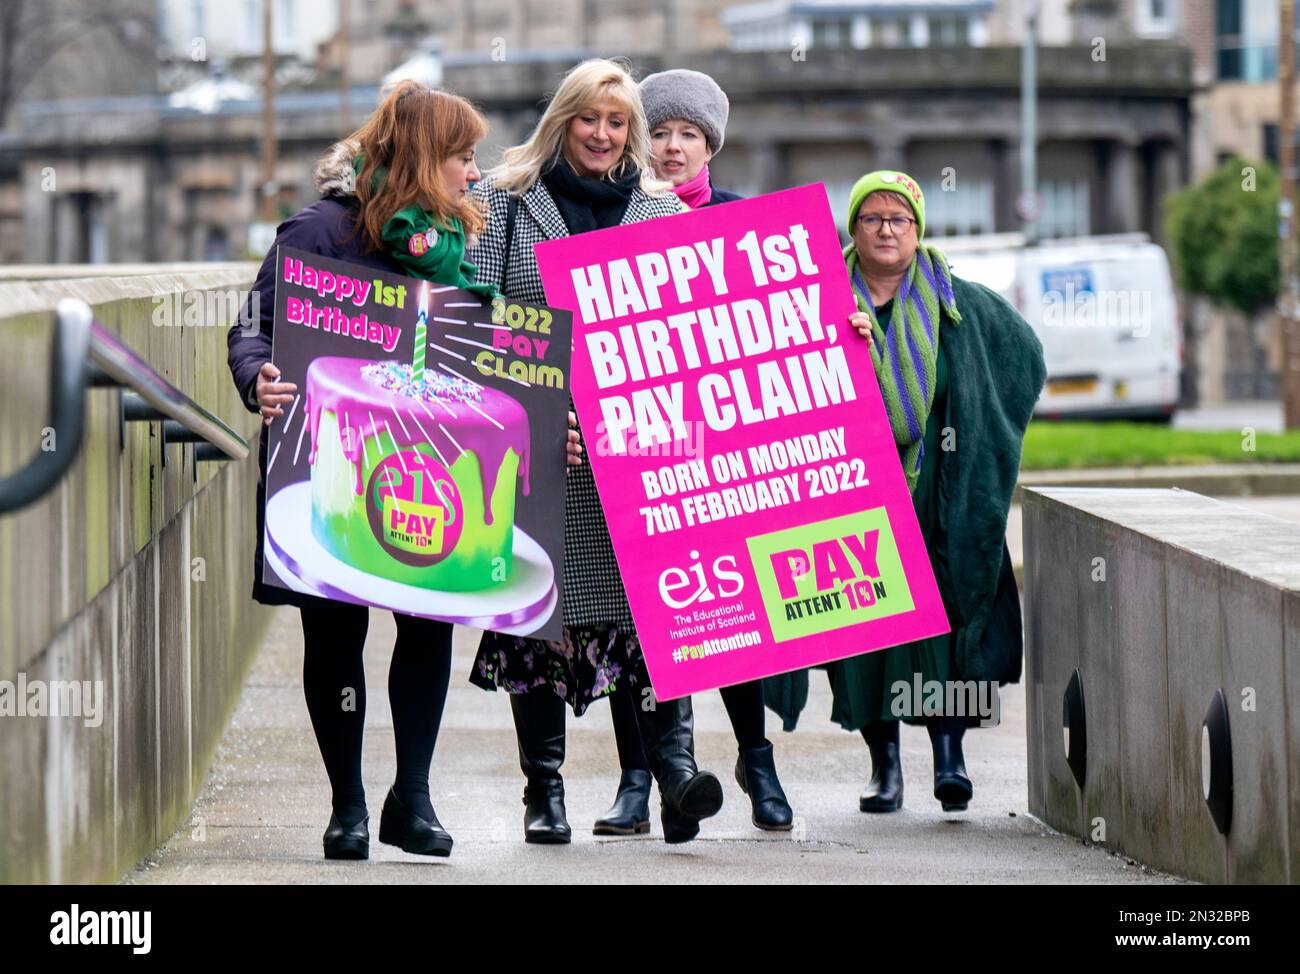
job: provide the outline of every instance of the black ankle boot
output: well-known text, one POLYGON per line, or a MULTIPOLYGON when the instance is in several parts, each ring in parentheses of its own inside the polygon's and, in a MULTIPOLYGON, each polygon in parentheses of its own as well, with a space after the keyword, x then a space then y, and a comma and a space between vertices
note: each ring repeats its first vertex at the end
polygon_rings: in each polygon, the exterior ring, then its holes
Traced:
POLYGON ((927 721, 927 729, 930 735, 934 759, 934 797, 940 801, 943 811, 965 811, 973 794, 973 785, 966 772, 962 747, 965 725, 962 717, 936 717, 927 721))
POLYGON ((876 721, 862 728, 862 734, 869 748, 872 760, 872 776, 869 783, 860 796, 860 811, 870 813, 886 813, 898 811, 903 805, 903 779, 899 741, 899 721, 876 721))
POLYGON ((689 841, 698 835, 700 820, 716 814, 722 808, 723 794, 720 782, 712 773, 698 770, 693 753, 693 715, 689 696, 668 702, 656 701, 651 709, 637 707, 637 716, 647 760, 658 785, 661 798, 661 818, 666 842, 672 844, 689 841))
POLYGON ((593 829, 594 835, 631 835, 648 833, 650 828, 648 803, 652 779, 648 771, 640 769, 624 769, 621 775, 617 793, 611 808, 595 822, 593 829))
POLYGON ((541 844, 562 844, 571 842, 571 830, 566 817, 563 781, 560 773, 565 751, 565 703, 547 687, 541 687, 527 693, 510 696, 517 735, 521 767, 527 782, 523 795, 525 842, 541 844))
POLYGON ((774 831, 787 831, 793 827, 793 813, 779 781, 774 764, 773 745, 766 739, 762 747, 740 750, 735 769, 736 779, 743 792, 750 797, 752 809, 751 823, 760 829, 774 831))
POLYGON ((332 813, 327 829, 323 836, 324 859, 361 860, 368 859, 369 842, 368 815, 353 825, 347 827, 341 823, 336 814, 332 813))
POLYGON ((442 827, 435 814, 432 818, 424 818, 406 805, 396 794, 394 789, 390 788, 382 810, 379 837, 381 842, 399 847, 407 853, 445 857, 449 856, 453 845, 452 837, 442 827))

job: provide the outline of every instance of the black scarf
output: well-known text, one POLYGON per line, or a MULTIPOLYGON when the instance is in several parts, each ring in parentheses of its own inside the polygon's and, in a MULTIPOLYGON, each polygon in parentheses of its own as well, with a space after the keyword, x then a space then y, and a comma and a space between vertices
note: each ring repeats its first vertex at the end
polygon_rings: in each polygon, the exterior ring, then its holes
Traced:
POLYGON ((556 160, 542 175, 543 182, 552 196, 571 235, 620 225, 633 193, 640 185, 640 172, 634 167, 629 167, 622 176, 614 180, 579 176, 561 152, 556 160))

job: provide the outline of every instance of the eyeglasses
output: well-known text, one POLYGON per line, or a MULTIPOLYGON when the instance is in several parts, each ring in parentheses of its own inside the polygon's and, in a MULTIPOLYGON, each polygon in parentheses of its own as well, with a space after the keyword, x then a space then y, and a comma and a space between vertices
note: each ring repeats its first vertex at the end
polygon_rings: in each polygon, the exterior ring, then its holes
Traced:
POLYGON ((858 217, 858 223, 870 231, 878 231, 883 223, 887 223, 891 228, 894 234, 901 234, 906 232, 910 225, 918 221, 908 216, 895 215, 886 219, 878 214, 863 214, 858 217))

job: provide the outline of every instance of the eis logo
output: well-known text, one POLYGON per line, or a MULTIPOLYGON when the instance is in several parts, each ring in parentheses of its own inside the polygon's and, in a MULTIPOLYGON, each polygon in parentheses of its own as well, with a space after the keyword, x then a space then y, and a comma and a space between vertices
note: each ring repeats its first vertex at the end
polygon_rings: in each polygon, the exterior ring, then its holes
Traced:
POLYGON ((737 595, 743 590, 744 577, 736 568, 736 558, 732 555, 723 555, 715 558, 706 571, 698 551, 692 550, 688 553, 692 562, 687 568, 673 567, 664 570, 659 577, 659 593, 662 600, 667 606, 677 610, 685 609, 695 604, 710 602, 718 598, 729 598, 737 595))
POLYGON ((388 456, 374 469, 367 490, 367 515, 372 532, 386 552, 399 562, 416 567, 426 567, 440 562, 455 549, 462 531, 462 502, 457 488, 449 472, 437 461, 415 450, 402 450, 388 456))

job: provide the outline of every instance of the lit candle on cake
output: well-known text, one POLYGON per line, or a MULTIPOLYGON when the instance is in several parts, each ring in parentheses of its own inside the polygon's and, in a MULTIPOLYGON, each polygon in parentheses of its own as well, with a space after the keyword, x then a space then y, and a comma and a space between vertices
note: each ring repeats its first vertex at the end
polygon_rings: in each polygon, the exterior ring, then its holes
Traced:
POLYGON ((423 385, 427 338, 429 285, 426 281, 420 288, 415 329, 415 342, 412 373, 412 381, 417 389, 423 385))

